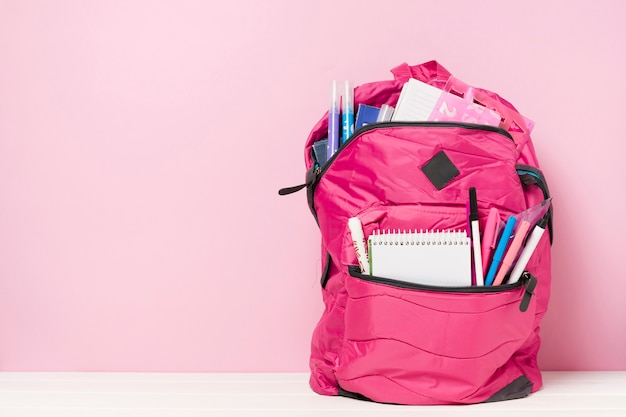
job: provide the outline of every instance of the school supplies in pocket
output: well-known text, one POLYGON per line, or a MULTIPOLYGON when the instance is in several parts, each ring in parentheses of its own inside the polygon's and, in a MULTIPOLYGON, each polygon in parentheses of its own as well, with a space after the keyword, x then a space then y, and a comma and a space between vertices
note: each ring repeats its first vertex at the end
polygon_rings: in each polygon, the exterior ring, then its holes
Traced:
POLYGON ((443 286, 471 286, 471 242, 466 232, 456 231, 408 231, 398 232, 386 230, 377 230, 368 239, 369 274, 388 277, 393 279, 422 284, 427 284, 443 286))

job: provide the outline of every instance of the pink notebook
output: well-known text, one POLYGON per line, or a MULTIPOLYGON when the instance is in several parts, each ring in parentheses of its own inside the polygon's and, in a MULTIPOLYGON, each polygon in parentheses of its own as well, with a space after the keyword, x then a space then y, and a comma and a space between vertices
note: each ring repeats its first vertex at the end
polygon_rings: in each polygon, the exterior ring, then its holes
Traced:
POLYGON ((495 126, 500 126, 501 116, 495 111, 476 103, 470 99, 466 100, 458 96, 414 79, 409 79, 402 90, 391 121, 449 121, 481 124, 495 126))

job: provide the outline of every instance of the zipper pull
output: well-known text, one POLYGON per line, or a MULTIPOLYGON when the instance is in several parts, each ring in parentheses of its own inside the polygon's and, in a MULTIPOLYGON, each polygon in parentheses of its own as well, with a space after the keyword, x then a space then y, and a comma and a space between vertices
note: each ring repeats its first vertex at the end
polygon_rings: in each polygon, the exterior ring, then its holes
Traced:
POLYGON ((294 193, 299 191, 306 187, 310 186, 316 181, 318 176, 321 172, 322 168, 316 163, 312 168, 307 171, 305 183, 296 186, 281 188, 278 192, 279 195, 286 195, 294 193))
POLYGON ((520 312, 526 312, 528 308, 535 289, 537 284, 537 279, 533 276, 527 272, 523 272, 522 279, 524 283, 525 291, 520 304, 520 312))
POLYGON ((306 184, 302 184, 295 186, 291 187, 287 187, 279 189, 278 194, 282 196, 282 195, 286 195, 294 193, 306 187, 306 184))

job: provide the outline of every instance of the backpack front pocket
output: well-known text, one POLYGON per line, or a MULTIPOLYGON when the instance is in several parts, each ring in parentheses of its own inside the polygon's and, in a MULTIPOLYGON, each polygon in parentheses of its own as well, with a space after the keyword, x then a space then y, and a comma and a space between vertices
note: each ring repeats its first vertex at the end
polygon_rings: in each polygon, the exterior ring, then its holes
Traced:
POLYGON ((378 401, 408 404, 433 404, 477 402, 487 400, 490 394, 502 388, 493 386, 506 380, 510 382, 521 376, 519 370, 511 365, 510 359, 532 334, 535 306, 535 299, 530 297, 528 285, 534 278, 527 276, 518 283, 497 287, 442 288, 422 286, 362 274, 352 266, 346 280, 345 335, 336 376, 341 389, 378 401))

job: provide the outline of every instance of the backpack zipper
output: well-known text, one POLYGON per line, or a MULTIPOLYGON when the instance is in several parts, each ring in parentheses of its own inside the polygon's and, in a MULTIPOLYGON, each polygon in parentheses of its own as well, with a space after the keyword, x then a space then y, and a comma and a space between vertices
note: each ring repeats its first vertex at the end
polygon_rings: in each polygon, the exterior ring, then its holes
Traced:
POLYGON ((493 293, 513 290, 523 286, 525 289, 524 294, 520 302, 520 311, 524 312, 527 311, 537 283, 537 279, 526 270, 517 282, 495 286, 448 287, 419 284, 388 278, 367 275, 362 273, 357 265, 349 265, 348 269, 350 276, 370 282, 395 287, 407 289, 435 292, 456 293, 493 293))

